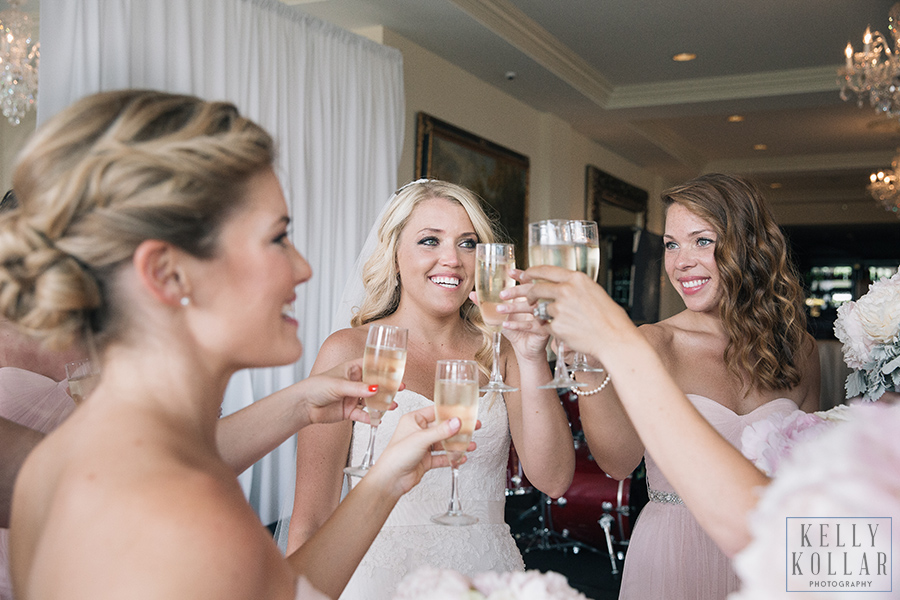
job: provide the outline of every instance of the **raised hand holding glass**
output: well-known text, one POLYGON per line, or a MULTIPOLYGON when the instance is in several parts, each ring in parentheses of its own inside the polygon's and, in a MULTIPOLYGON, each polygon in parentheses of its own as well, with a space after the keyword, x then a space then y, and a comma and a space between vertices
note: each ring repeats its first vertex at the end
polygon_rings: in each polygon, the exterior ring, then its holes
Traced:
MULTIPOLYGON (((576 271, 576 248, 573 242, 570 220, 545 220, 529 224, 529 266, 547 265, 560 267, 576 271)), ((569 375, 564 359, 564 347, 562 342, 558 340, 557 357, 554 378, 548 383, 538 387, 542 389, 583 387, 587 384, 578 382, 569 375)), ((539 300, 539 313, 546 313, 547 300, 539 300)))
MULTIPOLYGON (((576 270, 585 274, 595 282, 599 273, 600 261, 599 233, 597 223, 593 221, 573 220, 570 224, 576 257, 576 270)), ((585 354, 576 351, 573 363, 568 369, 572 372, 603 372, 602 368, 592 366, 588 362, 585 354)))
POLYGON ((363 382, 378 386, 378 392, 365 400, 370 419, 370 429, 367 449, 359 466, 345 468, 344 473, 352 476, 363 477, 374 464, 374 446, 377 429, 380 424, 383 413, 389 409, 402 381, 407 355, 407 329, 388 325, 371 325, 368 332, 363 363, 363 382))

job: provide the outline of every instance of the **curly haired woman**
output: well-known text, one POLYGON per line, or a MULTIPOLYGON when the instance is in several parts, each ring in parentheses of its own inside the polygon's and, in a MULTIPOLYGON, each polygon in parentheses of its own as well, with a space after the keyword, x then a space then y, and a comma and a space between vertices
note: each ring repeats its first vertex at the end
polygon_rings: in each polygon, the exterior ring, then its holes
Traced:
MULTIPOLYGON (((641 326, 640 330, 659 355, 670 375, 706 420, 735 446, 745 426, 776 413, 819 409, 819 364, 816 344, 806 330, 802 288, 788 257, 786 242, 757 188, 743 179, 723 174, 707 174, 662 193, 666 214, 664 259, 667 276, 685 303, 687 309, 658 323, 641 326)), ((720 599, 739 587, 728 557, 701 528, 645 449, 617 396, 614 384, 593 393, 594 386, 580 393, 579 409, 588 444, 600 467, 616 478, 626 477, 645 457, 650 501, 642 512, 631 537, 619 598, 720 599)), ((597 386, 606 373, 577 376, 597 386)), ((735 506, 722 505, 722 510, 742 514, 735 506)))

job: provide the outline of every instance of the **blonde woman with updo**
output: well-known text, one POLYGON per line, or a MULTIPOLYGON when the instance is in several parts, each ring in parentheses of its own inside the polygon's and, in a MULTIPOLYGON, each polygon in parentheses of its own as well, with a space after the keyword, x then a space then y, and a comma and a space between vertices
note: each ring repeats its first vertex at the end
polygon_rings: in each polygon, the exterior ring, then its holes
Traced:
MULTIPOLYGON (((738 446, 745 426, 774 415, 819 410, 819 362, 816 344, 807 330, 799 276, 790 262, 786 241, 757 188, 743 179, 723 174, 709 174, 662 192, 665 207, 664 260, 666 274, 687 308, 666 320, 639 328, 671 376, 699 413, 732 445, 738 446)), ((579 393, 579 411, 589 447, 599 466, 615 478, 625 478, 645 459, 650 502, 642 509, 629 543, 619 599, 722 600, 739 585, 731 565, 727 543, 725 553, 703 529, 658 466, 664 458, 644 451, 651 441, 640 438, 622 404, 615 379, 607 385, 606 373, 576 376, 591 385, 579 393)), ((721 524, 730 514, 742 519, 745 511, 724 500, 717 505, 721 524)), ((711 487, 717 480, 716 472, 710 471, 711 487)), ((560 307, 551 305, 551 316, 560 307)))
MULTIPOLYGON (((346 589, 343 599, 390 599, 403 575, 423 565, 454 569, 468 575, 483 571, 523 570, 523 561, 504 519, 506 468, 512 439, 531 485, 556 498, 569 487, 574 472, 574 449, 567 419, 555 390, 537 389, 552 377, 544 351, 548 338, 530 314, 516 315, 523 328, 509 334, 501 349, 501 371, 505 382, 521 391, 482 397, 478 416, 483 428, 473 436, 479 446, 461 469, 461 500, 464 510, 480 519, 475 525, 454 527, 432 523, 430 517, 445 512, 450 492, 450 478, 444 473, 427 474, 420 485, 397 505, 346 589)), ((482 384, 487 383, 491 365, 491 338, 470 295, 474 291, 476 243, 494 241, 494 233, 476 195, 464 188, 444 181, 420 180, 404 186, 389 201, 382 218, 375 224, 373 249, 364 251, 358 298, 347 300, 357 311, 343 322, 351 327, 336 331, 323 343, 311 372, 317 373, 363 354, 369 324, 390 324, 408 329, 408 352, 404 378, 405 388, 394 397, 400 408, 384 416, 376 442, 376 466, 382 459, 381 451, 400 414, 419 409, 433 410, 435 362, 442 359, 475 359, 480 365, 482 384)), ((348 423, 310 427, 298 436, 297 483, 288 548, 305 548, 311 537, 339 505, 344 466, 359 464, 367 442, 367 427, 355 428, 348 423)), ((368 475, 352 482, 357 488, 366 482, 368 475)))
MULTIPOLYGON (((90 397, 30 454, 21 470, 13 496, 10 539, 13 588, 18 599, 225 598, 250 600, 337 597, 398 498, 416 484, 426 470, 447 462, 430 454, 431 446, 459 430, 458 419, 435 427, 427 410, 405 417, 377 467, 303 549, 285 559, 250 507, 217 442, 218 413, 229 377, 239 369, 288 364, 302 355, 296 321, 285 308, 295 300, 295 287, 311 277, 309 265, 288 240, 289 213, 273 165, 273 141, 267 133, 228 104, 150 91, 120 91, 86 97, 47 122, 34 135, 18 160, 12 183, 21 208, 0 218, 0 310, 9 321, 51 345, 64 346, 77 338, 93 349, 103 375, 90 397)), ((285 416, 297 427, 359 416, 356 399, 371 395, 358 362, 340 365, 324 376, 298 383, 285 416)))

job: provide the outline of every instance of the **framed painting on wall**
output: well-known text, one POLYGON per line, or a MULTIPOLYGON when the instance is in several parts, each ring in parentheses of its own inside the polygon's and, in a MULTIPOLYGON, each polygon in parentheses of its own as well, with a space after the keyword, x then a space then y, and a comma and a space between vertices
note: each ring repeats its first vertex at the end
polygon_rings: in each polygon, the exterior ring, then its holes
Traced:
POLYGON ((525 267, 528 186, 529 182, 529 158, 525 156, 424 113, 417 114, 415 177, 440 179, 461 185, 471 190, 481 197, 486 212, 499 227, 502 240, 516 245, 517 265, 525 267))
POLYGON ((648 207, 649 194, 644 190, 619 179, 591 165, 587 165, 585 179, 585 211, 588 219, 598 223, 601 241, 601 266, 598 280, 617 303, 627 310, 632 319, 638 324, 657 321, 659 314, 661 260, 663 243, 662 237, 644 229, 648 207))

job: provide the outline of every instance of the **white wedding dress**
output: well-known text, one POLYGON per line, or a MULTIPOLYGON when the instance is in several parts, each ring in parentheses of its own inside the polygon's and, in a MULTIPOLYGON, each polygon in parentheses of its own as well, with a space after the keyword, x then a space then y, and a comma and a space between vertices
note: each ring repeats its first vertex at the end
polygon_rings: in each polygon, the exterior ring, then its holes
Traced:
MULTIPOLYGON (((451 476, 449 468, 435 469, 426 473, 421 482, 401 498, 346 587, 340 600, 390 600, 403 576, 423 565, 456 570, 468 576, 485 571, 524 571, 523 560, 504 518, 506 479, 510 439, 507 411, 501 394, 489 394, 481 398, 478 416, 483 426, 473 435, 478 447, 460 468, 459 483, 462 508, 467 513, 478 517, 479 523, 469 526, 444 526, 433 523, 429 517, 446 512, 449 503, 451 476)), ((409 390, 403 390, 394 398, 400 407, 385 414, 376 437, 376 460, 387 444, 402 414, 434 404, 430 399, 409 390)), ((368 439, 368 425, 355 424, 351 453, 351 465, 360 464, 368 439)))

